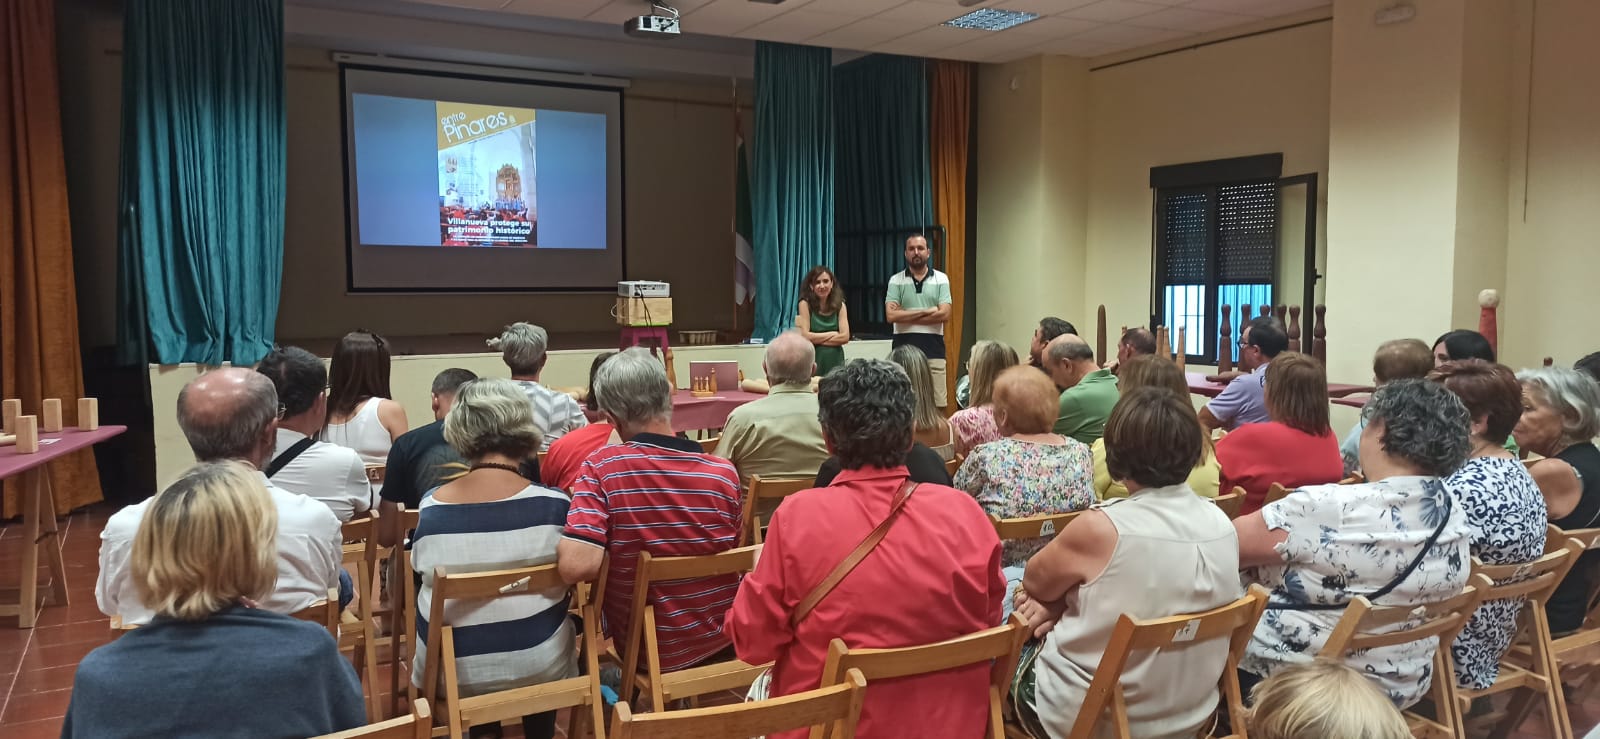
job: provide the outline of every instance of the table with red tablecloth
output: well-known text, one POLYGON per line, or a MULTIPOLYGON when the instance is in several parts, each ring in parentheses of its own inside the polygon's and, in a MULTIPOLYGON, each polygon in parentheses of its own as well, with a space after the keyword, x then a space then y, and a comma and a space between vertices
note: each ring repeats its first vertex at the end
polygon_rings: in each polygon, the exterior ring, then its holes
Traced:
POLYGON ((17 604, 0 604, 0 615, 17 615, 19 628, 33 628, 37 615, 39 550, 43 547, 50 578, 49 606, 64 606, 68 604, 64 564, 57 535, 56 512, 47 463, 87 448, 127 431, 125 426, 105 425, 91 431, 84 431, 74 428, 39 435, 39 447, 37 453, 21 454, 15 445, 0 447, 0 480, 15 478, 19 479, 23 512, 22 538, 24 542, 20 566, 19 598, 17 604))
POLYGON ((673 413, 670 425, 675 432, 721 428, 725 426, 728 415, 737 407, 765 397, 764 394, 735 390, 721 391, 709 397, 695 397, 689 390, 676 390, 673 396, 673 413))
MULTIPOLYGON (((1328 383, 1331 403, 1357 408, 1363 407, 1369 396, 1365 394, 1373 391, 1371 386, 1336 383, 1328 383)), ((1210 398, 1214 398, 1226 388, 1226 383, 1211 382, 1204 373, 1188 372, 1186 377, 1190 392, 1210 398)))

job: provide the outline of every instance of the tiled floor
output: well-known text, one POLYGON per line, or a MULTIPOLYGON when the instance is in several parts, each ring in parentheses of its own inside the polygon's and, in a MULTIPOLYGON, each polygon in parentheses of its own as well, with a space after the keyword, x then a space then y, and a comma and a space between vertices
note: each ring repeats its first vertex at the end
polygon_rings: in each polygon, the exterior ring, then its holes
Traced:
MULTIPOLYGON (((108 620, 96 607, 93 588, 97 572, 98 535, 112 509, 97 505, 62 519, 63 551, 66 564, 70 606, 42 608, 35 630, 16 630, 14 620, 0 617, 0 737, 7 739, 30 739, 59 736, 62 718, 68 705, 75 666, 86 653, 110 640, 108 620)), ((0 597, 14 600, 22 543, 18 521, 0 524, 0 597)), ((1579 737, 1600 723, 1600 689, 1571 707, 1572 726, 1579 737)), ((1518 739, 1543 739, 1550 736, 1542 712, 1536 712, 1514 736, 1518 739)), ((734 702, 739 697, 731 694, 706 703, 734 702)), ((506 729, 507 738, 520 736, 520 729, 506 729)), ((378 684, 387 686, 387 673, 382 674, 378 684)), ((566 724, 564 714, 559 726, 566 724)))

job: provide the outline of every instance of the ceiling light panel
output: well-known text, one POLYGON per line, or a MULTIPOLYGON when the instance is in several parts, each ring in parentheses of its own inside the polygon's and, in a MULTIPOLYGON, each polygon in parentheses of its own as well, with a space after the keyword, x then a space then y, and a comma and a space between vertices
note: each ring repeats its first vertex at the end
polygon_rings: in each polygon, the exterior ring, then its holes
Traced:
POLYGON ((988 31, 1001 31, 1039 18, 1037 13, 987 8, 981 8, 965 15, 946 21, 943 25, 957 28, 988 31))

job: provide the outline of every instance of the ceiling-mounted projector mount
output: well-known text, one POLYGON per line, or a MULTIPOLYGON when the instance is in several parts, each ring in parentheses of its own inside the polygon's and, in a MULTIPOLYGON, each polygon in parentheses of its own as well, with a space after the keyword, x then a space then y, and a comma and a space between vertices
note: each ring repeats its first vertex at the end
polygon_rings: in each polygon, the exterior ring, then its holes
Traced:
POLYGON ((631 36, 659 39, 671 39, 680 35, 679 10, 659 0, 646 0, 651 9, 650 14, 640 16, 627 20, 624 24, 625 33, 631 36))

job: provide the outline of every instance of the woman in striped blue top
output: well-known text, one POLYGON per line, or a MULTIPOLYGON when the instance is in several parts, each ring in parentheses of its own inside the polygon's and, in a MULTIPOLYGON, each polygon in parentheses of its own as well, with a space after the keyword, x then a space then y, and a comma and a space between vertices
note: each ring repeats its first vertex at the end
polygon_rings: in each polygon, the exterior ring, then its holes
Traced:
MULTIPOLYGON (((424 658, 435 567, 444 566, 448 572, 488 571, 554 563, 569 503, 565 494, 531 483, 519 474, 518 463, 533 455, 542 440, 525 393, 512 381, 492 377, 463 384, 443 425, 444 438, 470 464, 469 472, 430 492, 420 503, 419 521, 412 540, 412 563, 422 577, 417 610, 418 647, 411 680, 420 687, 425 671, 424 658)), ((477 601, 450 601, 444 612, 454 631, 461 696, 471 696, 576 676, 577 672, 574 630, 567 618, 569 590, 562 589, 477 601)), ((523 717, 525 737, 554 737, 555 712, 523 717)), ((498 725, 474 726, 470 736, 498 736, 498 725)))

